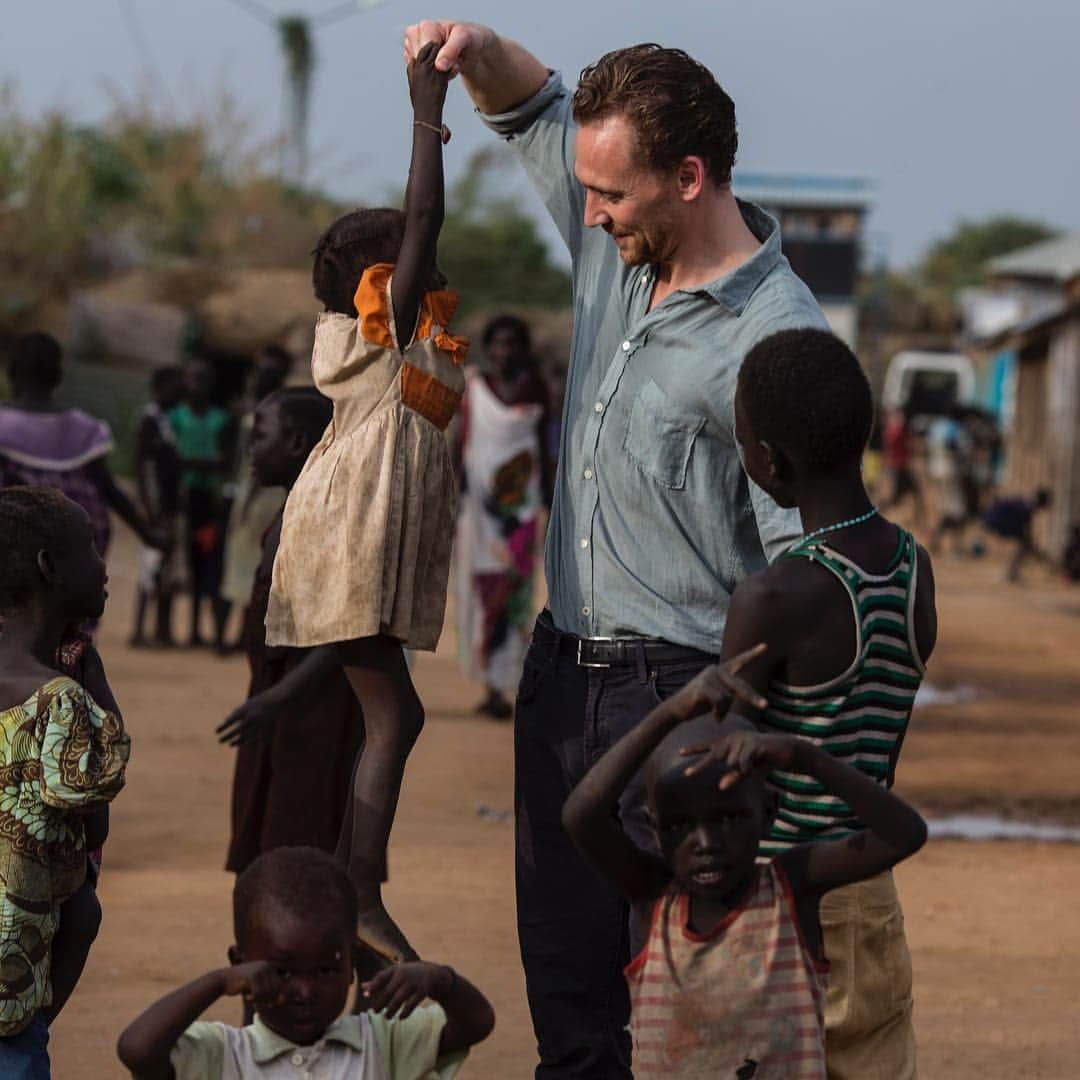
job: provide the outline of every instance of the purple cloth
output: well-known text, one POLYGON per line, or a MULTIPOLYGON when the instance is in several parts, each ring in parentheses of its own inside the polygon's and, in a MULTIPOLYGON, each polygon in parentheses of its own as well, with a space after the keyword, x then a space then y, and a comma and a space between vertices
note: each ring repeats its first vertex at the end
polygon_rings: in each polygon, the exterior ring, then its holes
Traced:
POLYGON ((110 452, 113 446, 111 432, 107 424, 75 409, 50 412, 39 412, 0 406, 0 486, 23 485, 56 487, 86 510, 90 518, 98 551, 105 556, 110 536, 110 519, 104 491, 91 466, 110 452))

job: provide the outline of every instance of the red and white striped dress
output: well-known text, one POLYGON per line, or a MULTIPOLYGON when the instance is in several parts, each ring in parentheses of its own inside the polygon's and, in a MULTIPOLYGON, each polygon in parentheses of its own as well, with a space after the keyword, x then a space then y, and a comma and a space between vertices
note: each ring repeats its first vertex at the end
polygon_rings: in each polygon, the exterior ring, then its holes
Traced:
POLYGON ((731 912, 706 936, 688 929, 688 895, 674 887, 657 900, 647 945, 626 970, 631 996, 634 1076, 639 1080, 666 1078, 729 1080, 825 1080, 823 975, 828 966, 814 962, 803 941, 788 880, 776 861, 758 867, 756 880, 743 906, 731 912))

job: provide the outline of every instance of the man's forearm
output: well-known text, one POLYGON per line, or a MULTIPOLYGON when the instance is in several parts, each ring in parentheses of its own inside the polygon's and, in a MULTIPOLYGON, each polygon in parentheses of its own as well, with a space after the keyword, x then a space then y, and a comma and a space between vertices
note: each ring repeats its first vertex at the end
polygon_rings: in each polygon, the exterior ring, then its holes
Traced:
POLYGON ((462 75, 467 92, 480 112, 491 115, 509 111, 535 95, 544 85, 548 77, 548 68, 520 44, 491 32, 473 59, 462 68, 462 75))

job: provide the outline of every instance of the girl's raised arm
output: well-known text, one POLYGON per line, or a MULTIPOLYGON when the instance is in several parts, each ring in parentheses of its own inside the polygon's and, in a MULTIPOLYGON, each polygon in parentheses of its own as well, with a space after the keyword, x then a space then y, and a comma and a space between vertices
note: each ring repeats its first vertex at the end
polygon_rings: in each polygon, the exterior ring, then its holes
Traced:
POLYGON ((412 155, 405 197, 405 221, 403 241, 391 285, 391 293, 396 337, 400 350, 412 341, 423 293, 433 286, 437 242, 444 215, 444 186, 442 152, 443 132, 442 116, 449 75, 435 70, 434 61, 439 46, 431 43, 423 48, 407 71, 414 116, 412 155))

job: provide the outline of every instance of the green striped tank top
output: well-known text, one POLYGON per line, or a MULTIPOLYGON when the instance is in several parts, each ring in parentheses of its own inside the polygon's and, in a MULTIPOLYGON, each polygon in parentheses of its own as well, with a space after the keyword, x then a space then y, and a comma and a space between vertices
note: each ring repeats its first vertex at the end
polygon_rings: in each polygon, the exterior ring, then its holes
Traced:
MULTIPOLYGON (((917 546, 911 534, 901 529, 899 547, 885 574, 871 575, 819 540, 802 541, 782 557, 805 557, 831 571, 849 592, 858 633, 855 659, 847 671, 824 684, 798 687, 772 681, 765 694, 769 703, 761 722, 765 728, 806 738, 890 788, 916 693, 925 671, 915 640, 914 618, 917 572, 917 546)), ((812 777, 777 770, 768 777, 779 793, 778 814, 758 853, 768 858, 800 842, 839 838, 862 826, 843 800, 827 793, 812 777)))

